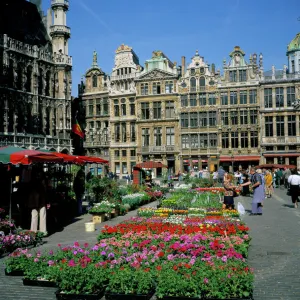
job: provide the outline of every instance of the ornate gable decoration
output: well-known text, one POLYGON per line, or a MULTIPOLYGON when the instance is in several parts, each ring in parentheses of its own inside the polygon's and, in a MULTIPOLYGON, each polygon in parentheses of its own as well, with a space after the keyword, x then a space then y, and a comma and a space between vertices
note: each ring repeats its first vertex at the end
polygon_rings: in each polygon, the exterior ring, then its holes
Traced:
POLYGON ((230 53, 231 60, 229 64, 229 67, 246 67, 247 65, 244 58, 245 54, 239 46, 235 46, 234 50, 230 53))
POLYGON ((133 48, 127 45, 123 44, 119 46, 115 52, 118 53, 125 51, 131 51, 132 49, 133 48))
POLYGON ((143 74, 136 79, 136 80, 141 81, 165 79, 173 78, 171 79, 177 78, 177 75, 174 74, 169 72, 158 69, 154 69, 148 72, 143 74))

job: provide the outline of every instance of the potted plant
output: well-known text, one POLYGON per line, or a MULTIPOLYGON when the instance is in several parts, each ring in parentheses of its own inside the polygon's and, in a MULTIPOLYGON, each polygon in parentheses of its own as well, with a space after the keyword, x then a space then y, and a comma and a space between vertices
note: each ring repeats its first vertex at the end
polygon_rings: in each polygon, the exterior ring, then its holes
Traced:
POLYGON ((73 259, 67 263, 61 264, 56 266, 59 270, 57 280, 59 289, 56 293, 56 298, 61 300, 66 299, 101 299, 104 294, 104 290, 107 283, 107 276, 108 272, 107 269, 91 263, 87 256, 76 263, 73 259))
POLYGON ((5 275, 12 276, 21 276, 25 275, 23 271, 27 268, 29 258, 32 256, 28 253, 28 249, 17 249, 17 250, 10 254, 8 258, 4 261, 5 267, 5 275))
POLYGON ((153 296, 154 292, 155 284, 152 273, 149 268, 139 269, 134 269, 128 266, 122 266, 117 269, 113 269, 109 277, 109 283, 106 289, 105 296, 107 300, 130 300, 134 299, 149 300, 153 296))

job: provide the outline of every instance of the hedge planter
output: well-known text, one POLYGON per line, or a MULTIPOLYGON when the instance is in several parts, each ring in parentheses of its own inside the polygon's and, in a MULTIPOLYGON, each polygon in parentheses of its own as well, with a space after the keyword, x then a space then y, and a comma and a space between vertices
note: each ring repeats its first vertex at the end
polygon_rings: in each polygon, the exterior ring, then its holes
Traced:
POLYGON ((105 299, 108 300, 150 300, 153 295, 154 295, 154 291, 153 291, 147 295, 123 294, 119 294, 107 292, 105 294, 105 299))
POLYGON ((160 300, 195 300, 204 299, 201 297, 197 298, 193 297, 189 297, 177 296, 165 296, 161 298, 157 298, 160 300))
POLYGON ((58 289, 55 293, 56 295, 56 299, 61 300, 100 300, 103 296, 104 294, 104 290, 97 292, 99 293, 93 294, 68 294, 64 293, 59 290, 58 289))
POLYGON ((57 286, 56 282, 52 281, 44 280, 32 280, 24 278, 23 281, 23 285, 28 286, 32 286, 49 287, 57 287, 57 286))
POLYGON ((245 297, 241 298, 225 298, 223 299, 214 297, 212 298, 207 298, 205 297, 202 299, 207 300, 253 300, 253 298, 251 297, 243 298, 245 297))
POLYGON ((10 272, 7 272, 6 268, 5 271, 5 275, 8 276, 23 276, 24 274, 25 273, 21 270, 14 270, 10 272))

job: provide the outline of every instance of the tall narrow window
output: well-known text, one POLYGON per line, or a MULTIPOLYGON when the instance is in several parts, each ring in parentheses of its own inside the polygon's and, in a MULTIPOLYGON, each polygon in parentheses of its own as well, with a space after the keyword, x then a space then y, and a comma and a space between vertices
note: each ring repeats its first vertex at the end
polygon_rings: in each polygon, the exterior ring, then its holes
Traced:
POLYGON ((114 100, 114 113, 115 117, 119 117, 120 116, 119 105, 119 101, 118 100, 114 100))
POLYGON ((241 134, 241 148, 248 148, 248 132, 246 132, 242 131, 241 134))
POLYGON ((191 92, 195 92, 196 90, 196 80, 194 77, 190 79, 190 90, 191 92))
POLYGON ((148 83, 142 83, 141 86, 141 95, 148 95, 148 83))
POLYGON ((272 88, 268 88, 264 89, 264 107, 267 108, 272 108, 272 88))
POLYGON ((288 118, 288 136, 296 136, 296 116, 294 115, 289 115, 288 118))
POLYGON ((221 104, 224 105, 228 105, 228 96, 227 92, 223 92, 225 93, 221 93, 221 104))
POLYGON ((93 75, 92 80, 92 82, 93 88, 97 87, 98 83, 97 85, 97 75, 93 75))
POLYGON ((197 95, 195 94, 190 94, 190 106, 197 106, 197 95))
POLYGON ((149 103, 141 103, 141 109, 142 115, 142 119, 145 120, 150 118, 149 103))
POLYGON ((291 62, 291 73, 295 73, 295 62, 293 59, 291 62))
POLYGON ((279 87, 280 88, 276 88, 276 107, 284 107, 284 101, 283 88, 279 87))
POLYGON ((142 146, 149 146, 150 144, 150 137, 149 128, 142 128, 142 146))
POLYGON ((190 127, 194 127, 192 128, 198 127, 198 113, 196 112, 191 112, 190 115, 190 127))
POLYGON ((208 116, 207 112, 200 112, 199 115, 199 126, 202 127, 206 127, 208 124, 208 116))
POLYGON ((221 112, 221 115, 222 125, 226 125, 225 126, 229 125, 228 112, 221 112))
POLYGON ((284 116, 276 116, 276 126, 277 136, 284 136, 284 116))
POLYGON ((162 144, 162 128, 160 127, 155 127, 154 130, 154 145, 157 146, 161 146, 162 144))
POLYGON ((231 111, 230 114, 231 121, 231 125, 237 125, 238 123, 238 116, 237 111, 231 111))
POLYGON ((216 105, 216 96, 213 92, 212 94, 209 94, 209 105, 216 105))
POLYGON ((200 148, 207 148, 208 144, 208 135, 206 134, 201 134, 199 135, 200 141, 200 148))
POLYGON ((191 142, 191 148, 197 148, 199 147, 199 143, 198 134, 191 134, 190 138, 191 142))
POLYGON ((181 127, 184 128, 188 128, 189 124, 188 113, 181 113, 181 127))
POLYGON ((189 135, 182 135, 181 137, 181 141, 182 147, 183 149, 187 149, 190 148, 189 137, 189 135))
POLYGON ((116 142, 120 142, 120 124, 115 124, 115 140, 116 142))
POLYGON ((249 93, 249 98, 250 104, 255 104, 257 101, 257 91, 255 90, 250 90, 249 93))
POLYGON ((247 104, 247 91, 240 91, 240 104, 245 105, 243 104, 247 104))
POLYGON ((271 116, 266 116, 265 119, 265 136, 268 137, 273 137, 273 117, 271 116))
POLYGON ((237 92, 230 92, 230 104, 232 105, 236 105, 237 103, 237 92))
POLYGON ((251 144, 251 148, 257 148, 258 146, 258 133, 257 131, 253 131, 253 133, 252 131, 250 136, 251 144))
POLYGON ((96 115, 99 115, 97 116, 101 115, 101 100, 100 99, 96 99, 96 115))
POLYGON ((232 82, 236 82, 237 80, 237 71, 229 71, 229 81, 232 82))
POLYGON ((238 148, 238 132, 231 132, 231 148, 238 148))
POLYGON ((239 80, 240 82, 244 82, 247 81, 247 71, 245 70, 239 70, 239 80))
POLYGON ((88 104, 89 102, 88 109, 88 116, 93 116, 94 114, 93 109, 94 111, 94 104, 93 106, 94 100, 89 100, 88 104))
POLYGON ((121 99, 121 108, 122 116, 126 116, 126 99, 121 99))
POLYGON ((153 118, 156 119, 161 119, 161 102, 153 102, 153 118))
POLYGON ((103 103, 103 115, 108 115, 108 99, 106 98, 104 98, 103 103))
POLYGON ((172 93, 173 91, 173 81, 166 81, 165 84, 165 93, 172 93))
POLYGON ((217 115, 216 111, 209 111, 209 126, 216 126, 217 116, 217 115))
POLYGON ((200 95, 199 93, 199 98, 200 106, 205 106, 207 103, 206 98, 206 94, 205 93, 201 93, 200 95))
POLYGON ((125 144, 126 140, 126 123, 122 123, 121 125, 122 131, 122 142, 124 142, 125 144))
POLYGON ((229 134, 227 133, 222 133, 222 148, 229 148, 229 134))
POLYGON ((154 82, 152 86, 152 94, 161 94, 161 89, 160 82, 154 82))
POLYGON ((166 101, 165 106, 166 115, 164 116, 167 118, 174 118, 175 116, 175 106, 174 101, 166 101))
POLYGON ((203 89, 201 90, 205 89, 206 82, 205 81, 205 77, 200 77, 199 82, 200 90, 203 89))
POLYGON ((134 103, 130 103, 130 115, 133 116, 135 115, 135 104, 134 103))
POLYGON ((241 110, 240 113, 240 124, 243 125, 248 124, 248 114, 247 110, 241 110))
POLYGON ((295 100, 295 87, 287 87, 287 105, 288 107, 292 106, 292 104, 295 100))
POLYGON ((130 132, 131 142, 135 142, 136 140, 135 124, 136 123, 130 123, 130 132))
POLYGON ((174 131, 175 133, 174 127, 167 127, 166 130, 166 138, 167 146, 174 146, 175 144, 175 136, 174 131))
POLYGON ((257 117, 258 113, 257 110, 250 110, 250 124, 257 124, 257 117))
POLYGON ((187 107, 188 105, 188 96, 186 95, 181 95, 181 107, 187 107))
POLYGON ((210 134, 209 135, 209 146, 212 147, 217 147, 217 135, 216 133, 212 133, 210 134))

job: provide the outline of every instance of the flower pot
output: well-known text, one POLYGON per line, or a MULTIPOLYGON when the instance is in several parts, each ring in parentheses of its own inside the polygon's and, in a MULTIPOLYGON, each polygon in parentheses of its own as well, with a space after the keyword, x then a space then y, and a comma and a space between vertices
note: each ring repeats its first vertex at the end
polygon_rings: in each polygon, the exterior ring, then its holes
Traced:
POLYGON ((107 292, 105 294, 105 299, 108 300, 150 300, 153 295, 154 295, 154 291, 153 291, 146 295, 142 295, 136 294, 138 295, 132 294, 119 294, 107 292))
POLYGON ((14 270, 10 272, 7 272, 6 268, 5 271, 5 275, 8 276, 23 276, 24 274, 25 273, 21 270, 14 270))
POLYGON ((93 214, 93 223, 96 224, 103 223, 105 220, 105 214, 93 214))
POLYGON ((103 290, 98 292, 94 294, 67 294, 60 291, 62 290, 58 290, 54 293, 56 294, 56 299, 61 300, 99 300, 103 297, 104 293, 104 288, 103 290))
POLYGON ((44 280, 32 280, 24 278, 23 279, 23 285, 29 286, 33 286, 48 287, 57 287, 57 286, 56 282, 52 281, 44 280))
POLYGON ((95 230, 95 223, 93 222, 87 222, 89 223, 85 223, 85 231, 88 232, 94 232, 95 230))

